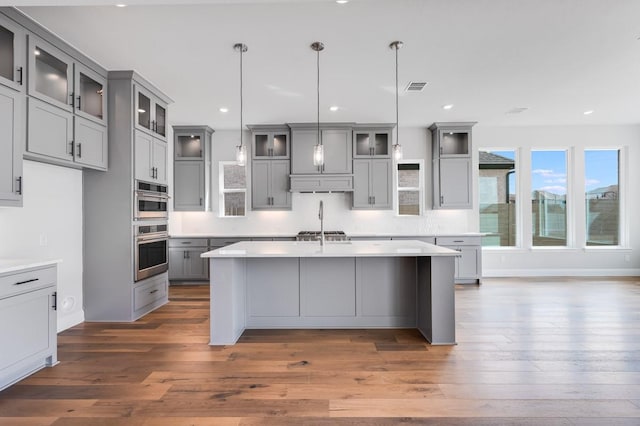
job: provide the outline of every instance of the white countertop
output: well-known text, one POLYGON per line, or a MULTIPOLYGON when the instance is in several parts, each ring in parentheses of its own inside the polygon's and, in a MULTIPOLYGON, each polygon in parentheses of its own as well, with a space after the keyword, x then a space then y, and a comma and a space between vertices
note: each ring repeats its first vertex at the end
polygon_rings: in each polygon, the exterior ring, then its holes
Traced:
POLYGON ((22 270, 27 269, 34 268, 56 264, 61 263, 61 259, 49 259, 45 260, 39 259, 10 259, 0 258, 0 274, 8 273, 22 270))
POLYGON ((319 242, 293 241, 248 241, 236 243, 222 248, 203 253, 200 257, 217 258, 306 257, 407 257, 440 256, 459 256, 460 252, 415 240, 372 240, 364 241, 326 242, 322 247, 319 242))

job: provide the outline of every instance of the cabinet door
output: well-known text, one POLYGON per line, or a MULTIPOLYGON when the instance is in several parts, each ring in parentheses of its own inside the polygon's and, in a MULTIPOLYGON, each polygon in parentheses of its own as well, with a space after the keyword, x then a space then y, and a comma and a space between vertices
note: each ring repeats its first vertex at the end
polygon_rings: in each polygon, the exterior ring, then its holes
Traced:
POLYGON ((138 180, 148 181, 153 182, 155 174, 154 167, 152 163, 153 137, 136 129, 135 133, 134 164, 135 178, 138 180))
POLYGON ((152 133, 152 99, 153 97, 151 93, 136 84, 134 97, 135 105, 135 127, 143 132, 152 133))
POLYGON ((205 252, 205 250, 197 249, 191 249, 186 251, 185 274, 187 278, 195 280, 203 280, 208 279, 208 258, 201 258, 200 255, 205 252))
POLYGON ((375 209, 390 209, 392 206, 392 160, 379 159, 381 160, 371 160, 371 188, 370 192, 372 197, 372 203, 375 209))
POLYGON ((28 79, 28 94, 70 112, 73 111, 74 98, 73 93, 73 59, 52 45, 30 34, 29 36, 28 62, 29 66, 28 79))
POLYGON ((274 209, 291 209, 291 194, 289 190, 290 172, 290 164, 288 160, 274 160, 270 161, 271 167, 269 181, 270 185, 271 203, 271 207, 274 209))
POLYGON ((354 158, 369 158, 373 157, 386 158, 390 158, 391 135, 391 131, 383 130, 366 130, 353 130, 353 154, 354 158))
POLYGON ((445 157, 470 156, 470 152, 471 130, 466 129, 443 128, 445 129, 438 129, 439 155, 441 158, 445 157))
POLYGON ((472 208, 471 185, 471 160, 468 158, 453 158, 451 159, 443 159, 439 160, 439 191, 440 199, 435 201, 434 206, 439 200, 439 207, 444 208, 472 208))
POLYGON ((205 137, 204 133, 183 133, 174 131, 174 160, 185 161, 200 161, 204 160, 204 151, 205 137))
POLYGON ((24 111, 23 105, 24 95, 0 85, 0 206, 22 206, 22 156, 24 143, 22 127, 24 111))
POLYGON ((170 280, 176 279, 180 279, 184 278, 185 274, 185 269, 184 271, 185 264, 186 250, 179 248, 169 248, 168 271, 168 276, 170 280))
POLYGON ((350 130, 322 130, 322 142, 324 146, 324 162, 323 173, 352 173, 352 135, 350 130))
POLYGON ((106 91, 107 83, 105 78, 87 67, 79 63, 74 63, 74 97, 75 113, 84 118, 95 121, 106 126, 107 122, 106 117, 106 105, 107 95, 106 91))
POLYGON ((479 277, 478 271, 480 270, 478 251, 482 249, 476 247, 460 246, 455 249, 463 255, 457 259, 456 278, 463 279, 475 279, 479 277))
POLYGON ((174 164, 174 210, 179 211, 205 211, 204 186, 204 163, 192 161, 176 161, 174 164))
POLYGON ((153 167, 155 167, 155 181, 159 183, 166 184, 168 183, 167 165, 168 157, 168 152, 167 143, 154 137, 153 140, 153 151, 152 155, 153 161, 153 167))
POLYGON ((73 114, 69 111, 64 110, 34 98, 28 98, 28 124, 27 151, 33 153, 55 158, 62 160, 73 161, 74 155, 73 122, 73 114))
POLYGON ((270 168, 270 161, 258 160, 254 160, 252 163, 252 184, 251 188, 252 206, 252 210, 267 209, 271 207, 270 202, 270 186, 269 182, 270 168))
POLYGON ((371 208, 371 195, 370 191, 371 173, 371 160, 354 160, 353 165, 354 182, 353 201, 353 208, 371 208))
POLYGON ((166 105, 160 103, 156 100, 154 100, 154 106, 153 129, 154 133, 162 139, 166 141, 166 135, 167 137, 166 128, 166 124, 167 120, 166 113, 166 105))
POLYGON ((102 124, 76 116, 74 119, 75 125, 74 140, 75 138, 75 162, 91 168, 106 170, 108 165, 108 147, 107 128, 102 124))
POLYGON ((10 87, 16 90, 23 91, 26 76, 25 55, 26 34, 20 27, 4 16, 0 15, 0 84, 10 87))
MULTIPOLYGON (((291 151, 292 155, 291 168, 292 174, 313 174, 320 173, 319 167, 313 164, 313 149, 317 142, 317 132, 314 130, 294 130, 292 133, 292 140, 291 151)), ((326 159, 326 151, 325 153, 325 161, 326 159)))

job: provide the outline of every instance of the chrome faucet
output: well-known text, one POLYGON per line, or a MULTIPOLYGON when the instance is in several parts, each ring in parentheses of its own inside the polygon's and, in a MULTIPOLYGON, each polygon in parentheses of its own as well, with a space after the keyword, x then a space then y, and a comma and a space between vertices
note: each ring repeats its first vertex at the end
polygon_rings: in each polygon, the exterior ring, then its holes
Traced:
POLYGON ((320 245, 323 246, 325 242, 324 228, 323 223, 323 201, 321 200, 319 204, 319 212, 318 216, 320 221, 321 226, 320 235, 320 245))

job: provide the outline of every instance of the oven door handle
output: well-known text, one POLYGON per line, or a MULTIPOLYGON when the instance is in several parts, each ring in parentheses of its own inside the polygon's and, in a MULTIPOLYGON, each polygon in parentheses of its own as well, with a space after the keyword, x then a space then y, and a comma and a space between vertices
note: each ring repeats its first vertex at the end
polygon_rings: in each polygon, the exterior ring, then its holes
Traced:
POLYGON ((136 238, 138 243, 143 243, 141 242, 147 243, 151 243, 155 242, 166 241, 168 240, 168 236, 164 236, 160 237, 156 236, 151 236, 147 237, 143 236, 139 236, 137 237, 136 238))
POLYGON ((159 195, 155 193, 151 192, 143 191, 136 191, 137 196, 140 198, 151 198, 163 200, 168 200, 170 197, 167 195, 159 195))

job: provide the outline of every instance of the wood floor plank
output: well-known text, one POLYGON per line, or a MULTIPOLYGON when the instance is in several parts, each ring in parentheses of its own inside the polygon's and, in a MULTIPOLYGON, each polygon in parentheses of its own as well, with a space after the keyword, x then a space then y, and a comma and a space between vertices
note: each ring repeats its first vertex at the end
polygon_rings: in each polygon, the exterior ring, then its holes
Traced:
POLYGON ((486 279, 482 286, 456 286, 457 346, 430 346, 416 329, 270 330, 247 330, 235 346, 209 346, 209 286, 170 287, 170 303, 134 323, 84 323, 59 334, 59 365, 44 369, 0 393, 0 425, 121 425, 128 426, 235 425, 342 425, 539 426, 640 425, 640 279, 587 278, 486 279))

